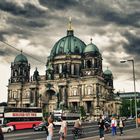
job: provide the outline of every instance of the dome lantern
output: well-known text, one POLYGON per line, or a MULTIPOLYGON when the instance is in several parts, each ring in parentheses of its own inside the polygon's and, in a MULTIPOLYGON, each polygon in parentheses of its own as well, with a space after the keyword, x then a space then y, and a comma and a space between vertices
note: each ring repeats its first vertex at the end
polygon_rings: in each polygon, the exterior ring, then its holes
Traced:
POLYGON ((73 37, 74 34, 74 32, 72 28, 71 16, 69 19, 67 34, 67 36, 71 36, 72 35, 73 37))
POLYGON ((92 38, 89 40, 91 41, 90 44, 87 45, 84 50, 84 53, 91 53, 89 52, 99 53, 100 54, 98 47, 94 44, 92 42, 92 38))

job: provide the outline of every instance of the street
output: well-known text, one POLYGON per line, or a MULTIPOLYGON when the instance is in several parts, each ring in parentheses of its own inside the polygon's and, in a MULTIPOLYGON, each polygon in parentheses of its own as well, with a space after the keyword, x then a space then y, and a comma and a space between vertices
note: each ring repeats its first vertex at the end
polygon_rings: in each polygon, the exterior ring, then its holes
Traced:
MULTIPOLYGON (((20 130, 9 133, 4 134, 5 140, 44 140, 46 139, 46 135, 45 131, 36 131, 36 133, 33 129, 30 129, 26 130, 20 130)), ((84 123, 83 125, 84 135, 79 139, 83 139, 88 137, 97 136, 98 134, 98 129, 97 122, 93 122, 95 123, 84 123)), ((129 121, 125 122, 125 127, 124 131, 130 129, 135 128, 135 122, 131 120, 132 121, 129 121)), ((67 140, 72 140, 73 138, 73 136, 71 132, 72 128, 72 126, 68 126, 68 131, 67 140)), ((52 139, 57 140, 58 140, 59 136, 58 131, 59 131, 59 127, 57 127, 56 129, 55 127, 54 134, 54 138, 52 139)))

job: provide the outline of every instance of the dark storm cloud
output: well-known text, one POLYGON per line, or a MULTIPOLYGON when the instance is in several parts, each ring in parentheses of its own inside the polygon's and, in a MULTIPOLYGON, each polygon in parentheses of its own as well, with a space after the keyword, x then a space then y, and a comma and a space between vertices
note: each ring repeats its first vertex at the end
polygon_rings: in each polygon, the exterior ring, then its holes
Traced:
POLYGON ((12 13, 14 15, 19 16, 32 17, 43 16, 45 14, 44 10, 40 9, 29 3, 24 4, 24 7, 19 6, 11 2, 5 1, 0 1, 0 9, 7 12, 12 13))
MULTIPOLYGON (((71 11, 71 14, 74 18, 74 12, 80 12, 81 14, 86 16, 85 19, 82 18, 77 21, 77 23, 79 22, 84 24, 85 23, 90 26, 100 26, 110 24, 112 23, 117 24, 123 26, 129 26, 140 27, 140 9, 139 11, 140 2, 138 1, 134 1, 134 2, 127 0, 129 1, 125 3, 126 4, 125 7, 129 7, 123 10, 125 11, 122 10, 124 6, 124 3, 124 2, 120 1, 110 0, 87 0, 40 0, 40 2, 43 6, 47 6, 50 9, 52 9, 56 11, 59 10, 63 11, 64 9, 65 11, 67 10, 71 11), (115 6, 119 7, 118 9, 113 7, 112 8, 112 4, 117 5, 115 6), (133 9, 132 11, 130 10, 133 9)), ((56 15, 57 17, 57 12, 56 15)))
POLYGON ((128 41, 128 43, 123 44, 123 47, 127 53, 135 55, 139 55, 140 53, 140 38, 139 34, 137 35, 138 34, 133 34, 129 32, 125 32, 127 33, 124 33, 124 35, 128 41))
POLYGON ((13 28, 16 24, 17 27, 23 28, 24 26, 25 30, 27 28, 41 28, 46 26, 47 25, 48 25, 45 20, 39 19, 34 19, 36 20, 30 19, 21 18, 17 19, 10 18, 6 21, 9 23, 13 24, 13 28))
POLYGON ((73 6, 77 6, 78 2, 79 4, 78 0, 39 0, 42 5, 46 5, 48 7, 52 9, 64 10, 68 8, 69 7, 73 6))
POLYGON ((3 56, 7 55, 4 51, 0 50, 0 56, 3 56))
POLYGON ((4 31, 0 31, 0 41, 4 41, 5 40, 4 37, 5 34, 8 34, 8 32, 4 31))
MULTIPOLYGON (((10 58, 17 55, 17 51, 14 51, 16 50, 12 48, 4 43, 3 42, 5 41, 0 41, 0 55, 1 59, 3 59, 5 61, 10 62, 8 61, 9 59, 10 58)), ((11 59, 11 61, 12 61, 12 60, 11 59)))
POLYGON ((123 26, 127 25, 130 26, 131 26, 131 25, 136 27, 140 27, 140 22, 139 24, 140 18, 140 12, 132 13, 133 14, 124 15, 111 11, 105 11, 107 12, 103 12, 100 16, 104 19, 103 20, 109 21, 107 22, 111 22, 122 25, 123 26))
MULTIPOLYGON (((118 24, 124 26, 131 26, 140 27, 140 12, 139 7, 136 8, 139 8, 137 10, 139 11, 134 11, 135 9, 130 13, 130 11, 127 12, 127 11, 124 12, 117 9, 113 8, 111 4, 108 4, 110 3, 106 1, 106 3, 102 3, 97 1, 92 1, 90 5, 86 7, 85 5, 83 9, 83 10, 86 16, 90 17, 90 18, 92 17, 97 18, 97 17, 101 19, 104 24, 113 23, 118 24)), ((116 2, 117 5, 121 7, 119 4, 119 3, 116 2)), ((137 7, 135 7, 133 7, 135 8, 137 7)), ((89 4, 89 1, 88 2, 89 4)))

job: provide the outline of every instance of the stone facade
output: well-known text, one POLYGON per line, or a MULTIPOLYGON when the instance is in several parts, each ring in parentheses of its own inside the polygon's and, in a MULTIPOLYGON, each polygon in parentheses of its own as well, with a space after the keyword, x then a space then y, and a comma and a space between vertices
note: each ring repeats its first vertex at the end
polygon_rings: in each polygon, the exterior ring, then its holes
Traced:
POLYGON ((32 106, 37 107, 42 107, 45 111, 49 112, 53 112, 54 109, 61 107, 68 108, 77 111, 81 105, 83 106, 87 114, 91 115, 96 116, 100 114, 106 114, 110 115, 118 111, 118 103, 114 100, 113 91, 113 75, 111 71, 107 69, 107 70, 103 72, 102 67, 102 56, 99 51, 99 50, 92 42, 87 45, 82 41, 74 36, 74 31, 70 28, 69 28, 66 36, 59 40, 54 46, 47 60, 46 69, 46 75, 39 75, 37 68, 32 77, 29 77, 30 73, 30 65, 26 57, 22 53, 15 58, 14 62, 11 63, 11 77, 9 81, 8 90, 8 105, 18 107, 28 107, 32 106))

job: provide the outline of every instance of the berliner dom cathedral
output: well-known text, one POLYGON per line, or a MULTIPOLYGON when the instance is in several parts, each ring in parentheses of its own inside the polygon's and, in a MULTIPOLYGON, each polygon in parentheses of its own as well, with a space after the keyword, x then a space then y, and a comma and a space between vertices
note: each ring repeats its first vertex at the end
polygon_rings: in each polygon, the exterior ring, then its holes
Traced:
POLYGON ((30 65, 27 58, 23 52, 16 56, 14 60, 11 64, 11 76, 9 80, 8 89, 8 105, 16 107, 31 107, 29 106, 38 107, 42 107, 45 112, 52 113, 54 109, 62 108, 72 110, 76 112, 81 107, 83 107, 86 113, 91 115, 95 117, 100 114, 106 114, 110 115, 113 113, 118 113, 118 107, 117 103, 114 99, 113 76, 112 72, 108 68, 103 71, 103 67, 102 61, 103 59, 99 49, 94 43, 91 38, 88 45, 84 43, 84 42, 74 35, 74 31, 71 26, 71 21, 69 21, 69 26, 67 30, 66 35, 57 41, 52 48, 49 56, 47 56, 46 69, 44 71, 44 75, 40 75, 38 69, 36 68, 33 75, 30 75, 30 65))

